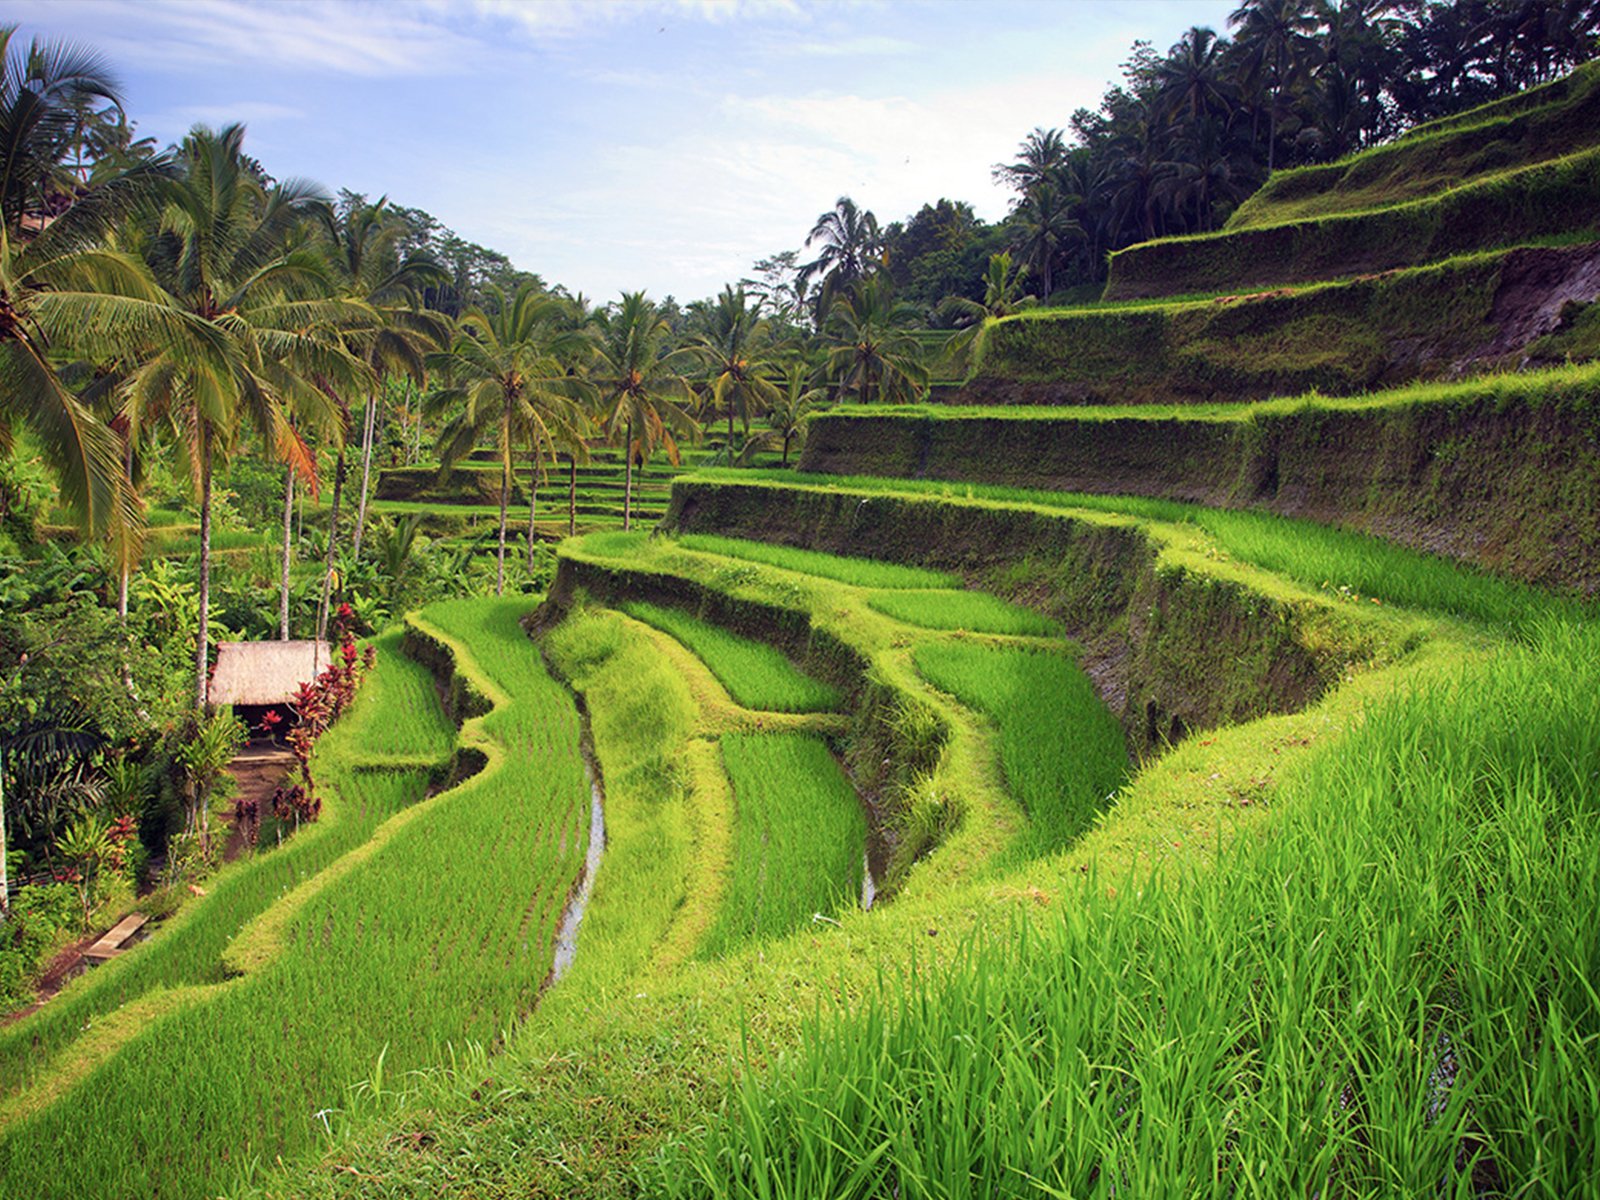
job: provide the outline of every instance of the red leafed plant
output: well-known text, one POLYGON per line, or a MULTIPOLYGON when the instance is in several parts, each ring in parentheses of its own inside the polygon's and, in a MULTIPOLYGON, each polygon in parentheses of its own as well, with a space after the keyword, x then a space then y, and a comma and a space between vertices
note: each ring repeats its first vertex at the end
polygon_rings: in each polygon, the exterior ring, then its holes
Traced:
POLYGON ((335 615, 336 635, 339 647, 332 663, 311 683, 301 685, 291 703, 300 721, 284 739, 296 760, 297 781, 287 788, 278 788, 273 797, 274 813, 282 820, 294 819, 295 823, 314 821, 320 813, 322 803, 316 792, 311 763, 312 752, 317 740, 353 700, 365 670, 372 667, 376 652, 369 646, 365 657, 361 654, 351 630, 354 613, 347 604, 341 604, 335 615))

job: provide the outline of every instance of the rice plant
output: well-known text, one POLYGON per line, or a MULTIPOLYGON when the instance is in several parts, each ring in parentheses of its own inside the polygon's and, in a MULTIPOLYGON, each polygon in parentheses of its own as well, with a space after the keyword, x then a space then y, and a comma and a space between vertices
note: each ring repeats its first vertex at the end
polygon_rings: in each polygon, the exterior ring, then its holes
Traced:
POLYGON ((1087 879, 1045 917, 973 938, 948 972, 896 975, 852 1015, 818 1016, 798 1057, 769 1076, 751 1064, 728 1107, 705 1134, 687 1134, 656 1161, 643 1191, 675 1197, 1258 1196, 1594 1196, 1600 1127, 1600 1027, 1595 928, 1600 902, 1600 714, 1594 687, 1600 632, 1542 629, 1536 645, 1463 670, 1450 684, 1388 699, 1283 785, 1277 825, 1228 849, 1214 869, 1174 881, 1087 879))
POLYGON ((897 492, 1029 504, 1052 509, 1080 509, 1196 527, 1207 533, 1227 556, 1283 575, 1302 585, 1340 597, 1368 599, 1473 621, 1523 635, 1544 619, 1577 617, 1583 610, 1579 603, 1442 557, 1411 550, 1361 532, 1262 512, 1213 509, 1183 502, 1137 497, 1039 491, 994 485, 924 481, 862 476, 824 476, 772 470, 745 470, 732 478, 885 493, 897 492))
POLYGON ((1056 636, 1062 632, 1058 623, 1030 610, 982 592, 942 590, 907 590, 875 593, 867 600, 871 608, 894 619, 924 628, 1028 636, 1056 636))
POLYGON ((676 610, 642 602, 627 602, 621 606, 624 612, 676 638, 700 658, 740 705, 753 709, 786 712, 820 712, 837 710, 842 700, 836 688, 803 674, 776 649, 737 635, 676 610))
POLYGON ((1009 790, 1029 815, 1030 828, 1018 852, 1033 855, 1062 847, 1081 835, 1125 779, 1129 764, 1121 726, 1096 693, 1092 682, 1073 660, 1054 652, 947 641, 922 644, 913 653, 918 670, 930 683, 990 717, 999 728, 1001 762, 1009 790))
POLYGON ((813 919, 814 914, 828 915, 857 903, 861 893, 865 846, 865 818, 860 801, 822 739, 802 734, 728 734, 721 738, 722 755, 735 797, 734 868, 721 911, 702 951, 712 957, 749 940, 780 936, 813 919))
POLYGON ((840 556, 807 549, 704 534, 684 534, 677 539, 680 545, 691 550, 762 563, 802 573, 831 579, 858 587, 889 589, 948 588, 961 586, 961 580, 947 573, 863 558, 840 556))
POLYGON ((193 900, 147 942, 100 967, 29 1018, 0 1030, 0 1097, 24 1089, 48 1072, 56 1054, 71 1045, 88 1023, 155 989, 214 982, 224 977, 223 953, 241 929, 287 893, 366 840, 386 818, 424 796, 430 763, 447 757, 455 734, 439 705, 427 670, 400 654, 398 632, 376 638, 377 658, 349 712, 317 743, 317 776, 326 782, 323 816, 280 845, 267 844, 208 879, 204 900, 193 900), (361 761, 391 748, 419 759, 413 769, 388 772, 359 771, 361 761))
POLYGON ((253 1166, 312 1150, 347 1115, 370 1101, 375 1068, 392 1079, 442 1062, 453 1048, 490 1041, 529 1009, 550 966, 554 928, 585 853, 590 799, 578 748, 578 718, 569 694, 546 673, 536 650, 517 624, 528 602, 453 601, 428 610, 427 618, 469 647, 483 673, 511 699, 482 720, 492 753, 486 769, 460 786, 387 822, 364 847, 325 874, 318 887, 241 935, 260 951, 260 966, 215 990, 177 994, 173 1005, 67 1093, 9 1125, 0 1136, 0 1173, 10 1194, 34 1196, 206 1196, 234 1188, 253 1166), (115 1131, 115 1136, 85 1138, 84 1130, 115 1131))

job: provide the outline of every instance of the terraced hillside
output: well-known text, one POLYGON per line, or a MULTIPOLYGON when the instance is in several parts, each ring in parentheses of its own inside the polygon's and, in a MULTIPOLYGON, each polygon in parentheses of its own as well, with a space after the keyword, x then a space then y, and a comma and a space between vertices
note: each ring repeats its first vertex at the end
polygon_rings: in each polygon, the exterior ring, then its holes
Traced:
POLYGON ((1598 75, 1592 65, 1559 82, 1433 125, 1420 126, 1393 144, 1367 150, 1341 163, 1279 174, 1220 233, 1162 240, 1131 247, 1114 254, 1105 298, 1119 300, 1265 287, 1414 266, 1456 255, 1550 238, 1570 238, 1597 230, 1593 200, 1600 182, 1600 151, 1595 140, 1598 75))
MULTIPOLYGON (((326 821, 238 867, 154 939, 0 1035, 0 1193, 33 1196, 915 1197, 1594 1196, 1600 1188, 1600 609, 1600 367, 1582 363, 1487 375, 1509 278, 1540 259, 1481 251, 1376 281, 1343 279, 1245 303, 1119 304, 995 325, 983 371, 956 404, 837 408, 812 422, 800 471, 687 467, 648 495, 655 530, 617 529, 613 461, 578 476, 590 532, 562 540, 547 596, 434 604, 383 637, 369 691, 323 746, 334 791, 326 821), (1393 379, 1405 337, 1423 337, 1465 377, 1346 397, 1252 398, 1323 384, 1351 391, 1393 379)), ((1439 187, 1434 176, 1493 159, 1506 131, 1552 155, 1593 88, 1583 76, 1267 195, 1321 223, 1393 221, 1408 206, 1457 205, 1445 242, 1492 227, 1501 190, 1545 170, 1592 199, 1593 149, 1439 187)), ((470 518, 498 512, 471 462, 451 473, 386 474, 378 502, 470 518)), ((560 470, 532 513, 546 533, 565 532, 560 470)), ((1557 313, 1570 347, 1591 328, 1573 293, 1557 313)), ((1545 281, 1521 311, 1543 313, 1580 272, 1545 281)), ((1214 245, 1280 230, 1249 215, 1214 245)), ((1150 271, 1179 282, 1183 264, 1152 251, 1150 271)))

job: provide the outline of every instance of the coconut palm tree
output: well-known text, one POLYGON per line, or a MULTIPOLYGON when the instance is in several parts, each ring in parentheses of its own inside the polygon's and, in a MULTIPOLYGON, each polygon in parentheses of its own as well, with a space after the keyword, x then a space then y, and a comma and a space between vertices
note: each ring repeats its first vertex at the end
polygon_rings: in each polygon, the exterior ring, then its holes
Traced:
POLYGON ((693 339, 691 346, 704 358, 708 374, 707 399, 713 411, 727 409, 727 460, 732 463, 734 455, 734 422, 737 415, 748 435, 752 413, 758 414, 777 402, 780 392, 768 377, 776 365, 768 326, 761 316, 761 304, 749 305, 745 291, 728 285, 704 314, 704 331, 693 339))
POLYGON ((1084 230, 1072 214, 1079 197, 1064 193, 1054 182, 1042 181, 1033 186, 1024 196, 1014 215, 1017 232, 1017 247, 1026 263, 1040 281, 1040 300, 1047 303, 1053 290, 1055 263, 1066 250, 1086 237, 1084 230))
POLYGON ((877 219, 871 211, 859 208, 848 196, 838 198, 835 208, 819 217, 805 242, 807 247, 820 242, 816 258, 800 267, 797 278, 797 285, 803 289, 815 278, 820 278, 821 285, 815 294, 816 316, 819 326, 826 316, 835 296, 865 278, 881 265, 883 238, 877 219))
POLYGON ((832 345, 826 359, 826 373, 835 380, 840 395, 852 395, 864 403, 915 399, 926 385, 928 372, 922 361, 920 344, 907 330, 920 316, 914 306, 894 300, 887 278, 875 275, 838 297, 831 308, 823 335, 832 345))
POLYGON ((699 429, 685 406, 694 403, 693 390, 681 372, 692 367, 692 353, 670 347, 670 329, 655 305, 641 292, 623 294, 620 304, 605 315, 599 327, 600 337, 592 359, 591 378, 599 389, 601 425, 610 442, 623 445, 625 461, 624 530, 630 529, 634 458, 646 461, 657 447, 664 449, 672 463, 678 463, 678 449, 673 434, 694 437, 699 429))
POLYGON ((490 288, 491 307, 468 310, 449 351, 428 356, 428 365, 450 382, 431 394, 428 405, 434 414, 455 413, 440 432, 440 471, 447 471, 487 437, 493 440, 501 469, 496 593, 503 594, 508 510, 517 453, 526 450, 530 459, 528 551, 531 559, 534 546, 537 487, 545 463, 568 438, 581 437, 584 415, 579 401, 586 386, 582 379, 568 374, 559 356, 576 333, 562 328, 563 303, 557 298, 526 283, 509 301, 498 288, 490 288))
POLYGON ((953 369, 964 371, 971 364, 989 321, 1000 319, 1031 307, 1037 302, 1023 293, 1023 280, 1027 269, 1021 264, 1014 264, 1009 251, 990 256, 984 277, 985 293, 982 302, 956 296, 947 297, 939 307, 939 312, 958 327, 945 346, 945 354, 953 369))
POLYGON ((15 40, 16 26, 0 26, 0 222, 11 236, 33 231, 55 212, 57 202, 69 202, 76 181, 64 163, 74 149, 84 112, 98 104, 121 105, 120 89, 106 61, 97 54, 69 43, 32 41, 25 50, 15 40))
POLYGON ((142 249, 167 303, 204 331, 216 351, 202 359, 176 338, 157 338, 126 381, 127 413, 135 431, 147 422, 165 418, 176 429, 200 499, 200 573, 195 695, 197 711, 206 709, 207 695, 212 482, 216 459, 233 451, 246 428, 256 431, 275 454, 308 481, 315 480, 315 462, 300 431, 289 423, 291 411, 305 428, 331 424, 338 390, 364 387, 371 373, 342 346, 341 330, 372 319, 366 307, 320 297, 329 285, 323 263, 312 251, 284 249, 297 224, 326 197, 312 184, 290 180, 266 190, 257 179, 242 149, 244 128, 235 124, 216 132, 197 125, 180 148, 183 175, 168 185, 158 225, 142 249))
POLYGON ((783 466, 787 467, 791 446, 803 439, 812 413, 827 401, 827 389, 812 384, 813 374, 804 363, 794 362, 788 366, 776 399, 768 406, 766 413, 767 429, 748 437, 738 458, 741 465, 752 463, 763 452, 781 449, 783 466))
POLYGON ((1275 169, 1279 119, 1285 112, 1286 92, 1304 77, 1312 64, 1316 48, 1313 37, 1318 25, 1314 4, 1307 0, 1244 0, 1229 17, 1247 86, 1267 91, 1268 133, 1267 171, 1275 169))

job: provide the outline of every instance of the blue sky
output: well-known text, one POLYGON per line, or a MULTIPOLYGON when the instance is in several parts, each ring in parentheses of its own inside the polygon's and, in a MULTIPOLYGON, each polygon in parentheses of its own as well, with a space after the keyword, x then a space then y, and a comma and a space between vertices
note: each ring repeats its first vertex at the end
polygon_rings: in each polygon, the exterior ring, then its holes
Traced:
POLYGON ((333 0, 0 0, 0 19, 33 34, 79 40, 102 50, 118 69, 139 131, 167 144, 196 122, 248 124, 248 147, 277 177, 300 176, 426 209, 462 235, 508 254, 518 265, 601 301, 637 287, 687 300, 713 293, 772 252, 799 247, 815 218, 846 193, 888 223, 941 196, 969 201, 986 220, 1003 216, 1009 197, 988 175, 1033 126, 1063 125, 1076 107, 1093 106, 1137 37, 1163 50, 1195 23, 1224 31, 1232 0, 1041 0, 812 3, 802 0, 333 0))

